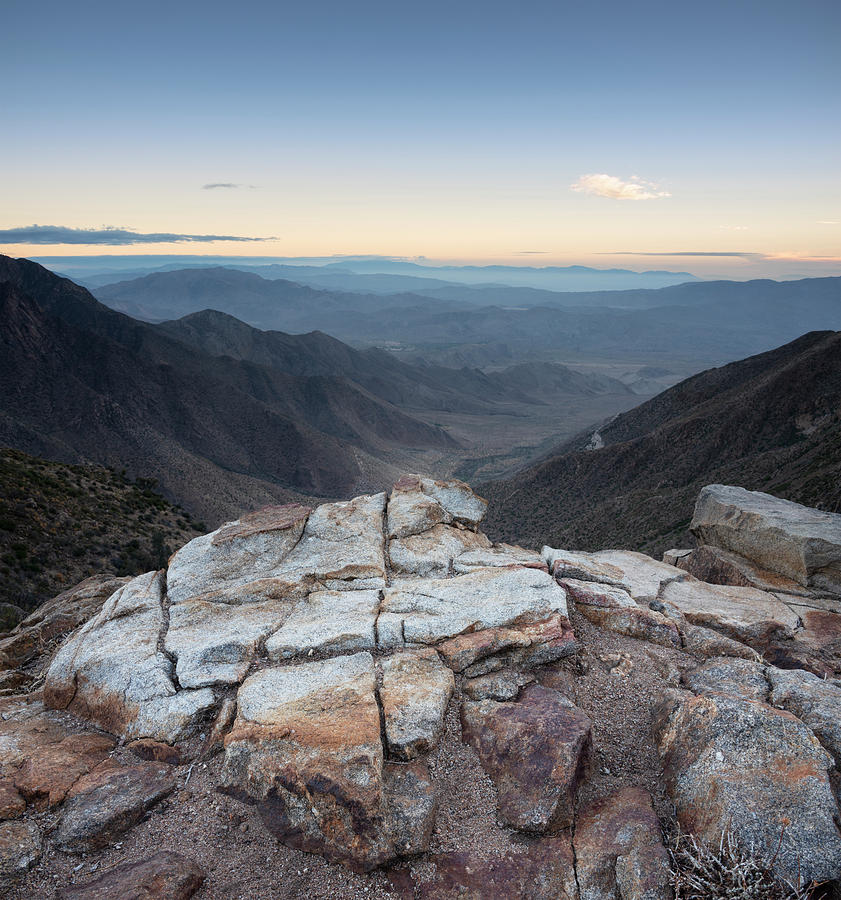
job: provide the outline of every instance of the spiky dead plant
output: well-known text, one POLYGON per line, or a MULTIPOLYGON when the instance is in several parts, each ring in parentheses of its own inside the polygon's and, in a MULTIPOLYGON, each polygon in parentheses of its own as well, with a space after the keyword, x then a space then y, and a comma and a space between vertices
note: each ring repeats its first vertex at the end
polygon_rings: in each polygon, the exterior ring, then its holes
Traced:
POLYGON ((754 853, 740 845, 732 831, 723 834, 718 846, 711 847, 699 841, 693 836, 678 831, 673 835, 670 847, 672 881, 676 900, 820 900, 825 896, 819 887, 794 885, 776 875, 772 868, 774 861, 763 861, 754 853))

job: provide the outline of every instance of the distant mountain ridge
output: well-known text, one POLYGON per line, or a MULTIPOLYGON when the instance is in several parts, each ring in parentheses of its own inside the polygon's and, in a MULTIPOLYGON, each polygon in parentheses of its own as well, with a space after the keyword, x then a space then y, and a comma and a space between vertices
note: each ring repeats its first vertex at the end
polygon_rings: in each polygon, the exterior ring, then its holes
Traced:
POLYGON ((301 494, 336 497, 354 492, 377 467, 377 459, 401 447, 451 448, 453 440, 441 429, 422 423, 337 376, 296 377, 243 360, 207 355, 153 328, 100 305, 87 291, 31 262, 0 257, 0 311, 4 324, 0 340, 0 441, 28 452, 68 461, 94 461, 158 479, 164 492, 211 522, 251 504, 298 498, 301 494))
POLYGON ((587 550, 617 545, 657 553, 689 541, 686 531, 699 485, 716 482, 743 486, 832 511, 841 511, 841 331, 809 333, 780 348, 693 376, 597 429, 563 445, 512 478, 480 485, 478 490, 491 500, 488 530, 495 537, 587 550))
POLYGON ((604 393, 626 394, 632 392, 621 381, 601 375, 577 373, 565 366, 547 363, 523 364, 487 374, 474 367, 449 368, 427 365, 407 365, 388 353, 377 348, 355 349, 320 331, 297 335, 256 329, 233 317, 215 310, 205 310, 174 321, 159 323, 155 328, 204 352, 246 360, 297 376, 344 376, 381 399, 407 409, 416 408, 471 412, 493 412, 496 404, 503 402, 539 404, 541 396, 562 394, 580 396, 604 393))
MULTIPOLYGON (((204 309, 218 309, 261 329, 291 332, 324 331, 341 340, 367 344, 403 344, 449 350, 460 345, 494 345, 498 354, 511 363, 522 362, 543 351, 611 355, 632 353, 693 358, 706 363, 727 361, 772 348, 809 330, 841 327, 841 278, 808 279, 796 282, 700 282, 647 291, 623 291, 595 295, 600 305, 564 306, 557 304, 587 301, 591 294, 546 294, 538 291, 538 304, 511 302, 479 305, 459 299, 462 292, 484 292, 468 286, 434 296, 415 294, 368 294, 322 290, 284 280, 266 280, 253 273, 221 268, 177 270, 111 285, 95 290, 102 302, 138 318, 154 321, 173 320, 204 309)), ((511 289, 517 296, 527 289, 511 289)))

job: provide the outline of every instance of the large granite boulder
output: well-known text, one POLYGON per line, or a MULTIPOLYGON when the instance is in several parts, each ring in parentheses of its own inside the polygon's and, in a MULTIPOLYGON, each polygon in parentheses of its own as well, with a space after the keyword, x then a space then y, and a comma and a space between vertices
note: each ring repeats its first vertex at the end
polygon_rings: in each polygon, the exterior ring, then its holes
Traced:
MULTIPOLYGON (((522 671, 561 659, 576 651, 564 593, 539 554, 514 546, 494 544, 477 530, 487 505, 464 484, 407 476, 392 491, 309 508, 295 504, 258 510, 190 542, 174 554, 166 571, 146 573, 120 586, 60 648, 46 672, 45 705, 76 714, 124 740, 152 761, 206 758, 224 748, 221 787, 257 807, 268 829, 287 844, 363 870, 427 849, 434 821, 437 797, 426 758, 438 745, 458 677, 493 681, 473 695, 514 699, 530 748, 530 790, 548 794, 525 799, 542 807, 528 819, 534 829, 571 820, 572 798, 589 742, 589 720, 560 696, 535 685, 518 698, 520 688, 534 679, 522 671), (555 736, 550 747, 528 732, 529 722, 555 736), (542 785, 544 759, 555 760, 548 787, 542 785)), ((68 803, 56 838, 66 850, 89 849, 115 832, 108 817, 133 769, 116 769, 108 758, 115 741, 106 735, 60 740, 9 779, 6 805, 13 816, 24 798, 68 803), (107 820, 96 834, 80 830, 84 810, 97 803, 107 820), (66 779, 55 770, 64 759, 66 779)), ((132 822, 146 811, 140 785, 121 820, 132 822)))
POLYGON ((826 749, 833 755, 837 766, 841 765, 841 686, 821 678, 812 673, 800 670, 785 670, 774 667, 768 667, 766 674, 770 687, 770 701, 774 706, 790 711, 810 727, 826 749))
POLYGON ((781 574, 804 586, 821 588, 841 595, 841 515, 818 510, 760 492, 748 491, 742 488, 715 484, 703 488, 699 495, 690 528, 702 543, 729 550, 749 559, 762 568, 781 574))
POLYGON ((724 832, 732 830, 741 846, 750 847, 780 875, 795 883, 799 877, 805 883, 841 880, 841 833, 838 828, 839 811, 828 775, 834 764, 811 730, 793 715, 759 702, 720 693, 706 693, 693 697, 665 699, 654 724, 663 767, 665 783, 683 829, 716 846, 724 832))

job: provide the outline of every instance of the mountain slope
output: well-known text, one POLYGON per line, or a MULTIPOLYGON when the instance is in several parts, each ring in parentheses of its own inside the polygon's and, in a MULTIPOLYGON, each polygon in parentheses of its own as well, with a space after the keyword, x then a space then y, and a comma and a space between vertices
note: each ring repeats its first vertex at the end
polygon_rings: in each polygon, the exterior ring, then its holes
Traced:
POLYGON ((27 610, 89 576, 107 570, 119 575, 133 575, 163 567, 172 551, 204 530, 203 524, 194 522, 185 511, 169 504, 150 483, 129 481, 123 474, 97 466, 66 465, 34 457, 0 446, 0 602, 12 602, 27 610))
POLYGON ((291 375, 322 376, 342 375, 372 394, 402 408, 476 413, 485 412, 493 413, 499 403, 543 404, 545 397, 629 393, 629 389, 618 380, 594 374, 580 374, 560 365, 537 363, 518 366, 488 374, 470 366, 457 369, 426 365, 408 365, 390 354, 376 348, 357 350, 321 332, 293 335, 282 332, 258 330, 229 315, 213 310, 204 311, 154 326, 158 330, 212 355, 228 356, 270 367, 291 375))
POLYGON ((655 553, 687 541, 686 530, 699 487, 714 482, 737 484, 828 510, 841 511, 841 332, 813 332, 772 351, 696 375, 601 427, 596 434, 585 435, 559 448, 548 458, 508 480, 484 484, 478 489, 492 501, 488 529, 494 537, 583 549, 623 546, 655 553))
POLYGON ((454 444, 442 430, 419 422, 340 377, 296 377, 243 360, 210 356, 102 305, 83 289, 30 262, 0 257, 0 311, 5 325, 0 339, 0 441, 34 453, 70 461, 95 461, 159 479, 164 492, 208 520, 217 520, 255 502, 268 502, 300 495, 337 496, 353 492, 377 470, 377 458, 401 447, 449 448, 454 444))

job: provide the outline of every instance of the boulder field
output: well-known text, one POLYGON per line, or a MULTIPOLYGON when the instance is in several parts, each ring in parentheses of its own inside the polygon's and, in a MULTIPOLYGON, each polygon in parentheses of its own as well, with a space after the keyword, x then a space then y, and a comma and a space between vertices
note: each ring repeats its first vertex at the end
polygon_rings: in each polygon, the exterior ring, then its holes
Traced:
POLYGON ((476 898, 667 900, 672 894, 665 833, 676 826, 714 845, 728 830, 788 880, 841 886, 837 763, 841 750, 841 517, 736 488, 711 484, 699 496, 692 527, 699 546, 669 551, 662 562, 624 549, 590 553, 547 547, 540 552, 491 542, 478 530, 487 506, 466 484, 408 475, 390 491, 316 507, 292 505, 262 509, 189 542, 172 556, 166 569, 127 580, 98 575, 51 601, 0 640, 0 880, 9 896, 273 896, 476 898), (232 823, 211 839, 198 823, 222 810, 232 823))

